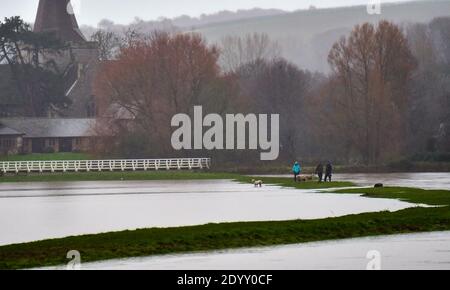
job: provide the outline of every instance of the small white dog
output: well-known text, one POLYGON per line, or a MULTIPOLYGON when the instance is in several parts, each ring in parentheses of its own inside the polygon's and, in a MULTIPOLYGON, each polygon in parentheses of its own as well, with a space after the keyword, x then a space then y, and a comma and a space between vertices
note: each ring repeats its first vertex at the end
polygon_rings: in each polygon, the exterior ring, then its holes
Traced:
POLYGON ((260 186, 258 187, 262 187, 263 183, 263 182, 262 180, 258 180, 252 179, 252 183, 254 183, 254 186, 256 187, 260 186))

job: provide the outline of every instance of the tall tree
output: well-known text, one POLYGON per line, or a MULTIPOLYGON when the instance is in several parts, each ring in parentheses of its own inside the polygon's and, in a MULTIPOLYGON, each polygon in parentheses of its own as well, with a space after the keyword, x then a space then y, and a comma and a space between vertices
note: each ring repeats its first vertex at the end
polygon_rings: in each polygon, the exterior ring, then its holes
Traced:
POLYGON ((336 103, 340 105, 337 109, 343 111, 341 122, 347 123, 346 134, 353 134, 352 146, 358 150, 366 164, 378 163, 396 155, 403 150, 406 139, 405 134, 407 127, 408 84, 415 66, 415 60, 411 53, 405 36, 398 26, 382 20, 376 27, 368 23, 356 26, 349 37, 342 39, 334 45, 329 55, 329 62, 338 82, 340 93, 333 97, 339 98, 336 103))
POLYGON ((189 113, 195 105, 214 106, 217 113, 224 108, 216 108, 220 104, 226 105, 227 96, 225 92, 229 89, 227 78, 221 76, 218 64, 218 51, 216 47, 209 47, 198 34, 171 34, 164 32, 155 32, 148 37, 132 43, 126 47, 122 48, 116 60, 103 65, 96 82, 97 94, 99 98, 98 103, 102 115, 109 113, 111 109, 111 104, 116 104, 119 110, 125 110, 128 115, 132 115, 135 121, 139 125, 142 142, 146 141, 149 145, 147 149, 155 154, 159 152, 163 154, 171 151, 170 146, 170 137, 171 131, 170 120, 177 113, 189 113))
POLYGON ((10 66, 12 75, 16 83, 17 88, 24 100, 25 111, 27 116, 46 116, 50 107, 63 107, 71 102, 65 96, 64 76, 71 66, 71 63, 66 64, 62 67, 52 58, 45 58, 46 54, 56 57, 66 51, 67 47, 56 36, 51 33, 36 33, 32 32, 30 26, 23 21, 20 17, 13 17, 9 18, 5 18, 4 22, 0 22, 0 63, 6 63, 10 66))
POLYGON ((243 37, 237 36, 227 36, 222 39, 220 45, 221 54, 220 61, 223 70, 227 72, 234 72, 244 65, 257 63, 259 61, 271 61, 277 58, 281 55, 281 49, 278 43, 271 40, 267 34, 263 33, 254 33, 252 34, 248 34, 243 37))
POLYGON ((311 90, 313 82, 313 75, 307 71, 300 70, 297 66, 283 59, 278 59, 269 61, 261 60, 256 62, 241 66, 237 73, 241 90, 239 99, 240 103, 238 106, 240 110, 244 109, 249 112, 267 114, 280 114, 280 130, 281 158, 291 161, 298 157, 299 153, 304 153, 307 145, 306 134, 309 125, 304 104, 311 90))
POLYGON ((450 39, 450 17, 436 18, 428 24, 422 24, 410 25, 408 29, 408 37, 411 47, 412 52, 418 61, 418 68, 415 72, 410 105, 411 114, 410 123, 412 127, 412 134, 410 144, 410 149, 415 152, 449 150, 450 146, 445 136, 443 128, 450 128, 450 39))
POLYGON ((438 54, 439 59, 448 65, 450 65, 450 17, 441 17, 433 20, 430 24, 430 28, 439 56, 438 54))

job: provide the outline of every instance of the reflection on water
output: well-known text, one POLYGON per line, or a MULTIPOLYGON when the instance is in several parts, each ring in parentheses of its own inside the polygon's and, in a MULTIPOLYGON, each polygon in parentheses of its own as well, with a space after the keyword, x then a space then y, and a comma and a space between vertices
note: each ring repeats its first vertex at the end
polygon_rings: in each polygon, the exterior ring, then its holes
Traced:
POLYGON ((157 256, 142 258, 134 258, 82 264, 82 269, 121 269, 136 270, 140 269, 167 270, 282 270, 321 269, 346 269, 365 270, 370 260, 367 259, 367 253, 374 250, 380 253, 381 269, 441 269, 450 270, 450 232, 437 232, 432 233, 376 237, 312 243, 273 247, 232 250, 190 254, 157 256))
POLYGON ((248 184, 241 184, 223 180, 205 180, 203 181, 151 181, 119 182, 86 182, 62 183, 0 184, 0 245, 76 235, 153 227, 168 227, 222 222, 312 219, 386 210, 400 210, 414 205, 396 200, 386 199, 370 199, 355 195, 317 194, 310 190, 300 190, 281 188, 277 186, 266 186, 258 188, 248 184))

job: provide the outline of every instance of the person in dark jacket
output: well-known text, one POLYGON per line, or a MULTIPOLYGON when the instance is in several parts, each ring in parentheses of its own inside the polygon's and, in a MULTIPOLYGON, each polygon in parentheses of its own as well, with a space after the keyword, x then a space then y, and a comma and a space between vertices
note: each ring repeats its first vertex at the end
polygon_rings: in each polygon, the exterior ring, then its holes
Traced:
POLYGON ((327 179, 330 183, 332 180, 333 167, 331 163, 332 162, 328 162, 327 166, 326 164, 325 177, 325 182, 327 182, 327 179))
POLYGON ((324 167, 322 163, 319 163, 319 164, 316 168, 315 174, 316 173, 319 179, 319 183, 322 182, 324 170, 324 167))

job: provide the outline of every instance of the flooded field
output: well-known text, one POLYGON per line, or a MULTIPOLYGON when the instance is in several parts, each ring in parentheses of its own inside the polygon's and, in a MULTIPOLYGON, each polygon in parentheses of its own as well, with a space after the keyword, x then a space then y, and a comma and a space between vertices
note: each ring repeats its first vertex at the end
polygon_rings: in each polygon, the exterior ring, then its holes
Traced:
POLYGON ((340 181, 340 180, 351 181, 363 186, 372 186, 377 183, 382 183, 388 186, 395 186, 412 187, 428 189, 445 189, 450 190, 450 172, 444 173, 387 173, 365 174, 335 174, 335 180, 340 181))
POLYGON ((313 219, 387 210, 395 211, 416 205, 395 200, 366 198, 356 195, 316 193, 311 190, 299 190, 268 186, 261 188, 225 180, 208 180, 204 181, 156 181, 41 183, 32 183, 0 184, 0 245, 33 241, 45 239, 149 227, 170 227, 211 223, 245 221, 262 221, 304 219, 313 219))
MULTIPOLYGON (((337 174, 333 174, 333 180, 338 181, 350 181, 355 183, 360 186, 372 186, 378 183, 382 183, 386 186, 390 186, 413 187, 427 189, 443 189, 450 190, 450 172, 445 172, 443 173, 359 173, 337 174)), ((265 175, 272 177, 291 177, 291 175, 285 174, 283 175, 265 175)))

